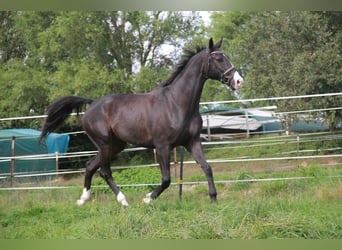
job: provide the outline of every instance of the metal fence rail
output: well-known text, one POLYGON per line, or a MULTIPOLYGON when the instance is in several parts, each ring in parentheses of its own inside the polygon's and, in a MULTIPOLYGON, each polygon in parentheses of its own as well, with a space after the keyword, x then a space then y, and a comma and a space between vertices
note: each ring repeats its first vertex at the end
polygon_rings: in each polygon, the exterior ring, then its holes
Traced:
MULTIPOLYGON (((240 148, 249 148, 267 146, 273 146, 282 144, 303 143, 336 140, 342 140, 342 133, 331 134, 328 132, 320 132, 318 133, 312 133, 300 134, 293 136, 283 135, 254 139, 239 139, 208 142, 203 142, 204 150, 211 149, 218 149, 229 148, 233 149, 240 148)), ((333 158, 337 159, 342 158, 342 154, 336 154, 318 155, 313 153, 323 152, 319 149, 305 150, 298 149, 293 151, 279 152, 278 155, 270 157, 261 157, 255 158, 247 155, 233 158, 207 159, 209 163, 233 163, 246 162, 269 161, 288 161, 310 159, 316 159, 333 158), (289 155, 297 153, 296 157, 289 155), (307 154, 310 153, 312 155, 301 155, 299 154, 307 154)), ((46 154, 4 157, 0 157, 0 162, 7 162, 44 159, 54 159, 57 161, 64 158, 89 157, 96 155, 97 151, 83 151, 81 152, 70 152, 62 155, 58 154, 46 154)), ((214 102, 202 102, 201 105, 216 105, 221 104, 266 101, 285 100, 303 98, 310 98, 335 97, 342 96, 342 93, 328 93, 324 94, 318 94, 298 96, 291 96, 264 98, 237 100, 214 102)), ((44 172, 17 172, 13 174, 8 173, 0 174, 0 181, 5 181, 10 178, 20 178, 42 176, 55 176, 80 173, 84 172, 84 169, 70 170, 57 170, 56 171, 44 172)), ((287 180, 316 178, 314 177, 292 177, 290 178, 276 178, 245 180, 216 180, 215 183, 249 182, 287 180)), ((47 189, 81 188, 77 186, 73 187, 56 187, 1 187, 0 190, 24 190, 47 189)), ((278 115, 317 112, 342 109, 341 107, 333 107, 321 109, 281 112, 273 113, 278 115)), ((47 115, 40 115, 36 116, 29 116, 5 118, 0 118, 0 121, 7 121, 25 119, 38 119, 45 118, 47 115)), ((157 162, 149 164, 130 166, 121 166, 115 167, 112 169, 119 169, 136 168, 158 166, 157 162)), ((189 182, 179 181, 171 184, 174 185, 193 185, 204 184, 208 182, 189 182)), ((141 151, 147 149, 142 147, 127 148, 123 152, 141 151)), ((143 186, 160 185, 158 184, 135 183, 137 184, 121 185, 122 186, 143 186)), ((323 149, 327 151, 339 152, 342 148, 337 147, 323 149)), ((181 160, 181 165, 186 164, 195 164, 195 161, 185 161, 181 160)), ((82 130, 75 132, 69 134, 84 133, 82 130)), ((331 178, 339 178, 342 176, 331 176, 331 178)), ((71 114, 76 116, 76 113, 71 114)))

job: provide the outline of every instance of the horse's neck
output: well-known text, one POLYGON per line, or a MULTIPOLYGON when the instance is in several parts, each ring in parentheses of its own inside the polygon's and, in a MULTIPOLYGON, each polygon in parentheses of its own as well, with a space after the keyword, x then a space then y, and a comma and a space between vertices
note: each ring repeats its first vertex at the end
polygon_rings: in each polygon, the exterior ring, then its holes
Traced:
POLYGON ((170 93, 173 100, 175 102, 182 106, 182 107, 188 111, 198 110, 200 100, 205 80, 202 73, 202 67, 201 63, 196 62, 188 62, 195 65, 188 65, 179 75, 170 86, 170 93))

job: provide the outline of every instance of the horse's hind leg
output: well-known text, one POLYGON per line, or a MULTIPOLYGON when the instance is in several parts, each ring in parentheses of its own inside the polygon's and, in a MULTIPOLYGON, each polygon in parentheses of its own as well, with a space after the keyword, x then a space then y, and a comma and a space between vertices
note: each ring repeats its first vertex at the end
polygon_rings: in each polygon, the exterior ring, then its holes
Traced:
POLYGON ((91 198, 90 191, 92 177, 99 167, 100 159, 99 154, 97 154, 94 158, 90 159, 86 164, 86 169, 84 183, 84 188, 81 196, 80 199, 77 200, 76 204, 80 206, 82 205, 91 198))
POLYGON ((98 149, 98 152, 95 158, 94 158, 87 163, 84 182, 84 187, 83 192, 80 198, 77 202, 78 205, 83 205, 86 201, 90 199, 90 193, 91 181, 94 174, 101 166, 100 175, 101 175, 117 197, 117 199, 123 206, 129 206, 124 196, 115 183, 113 179, 111 170, 110 165, 112 159, 114 155, 122 151, 126 144, 121 141, 116 141, 116 144, 112 144, 113 139, 111 134, 105 134, 103 131, 96 133, 96 131, 88 131, 87 135, 98 149))
POLYGON ((112 146, 111 145, 107 145, 101 150, 103 159, 101 166, 102 165, 100 172, 101 177, 104 179, 111 189, 116 196, 117 197, 117 201, 127 208, 128 204, 124 195, 117 186, 112 176, 112 172, 110 166, 111 161, 112 157, 116 155, 118 153, 124 149, 125 143, 121 142, 116 142, 118 143, 112 146))
MULTIPOLYGON (((98 155, 100 160, 99 165, 101 167, 100 172, 100 176, 104 179, 111 189, 116 196, 119 203, 120 203, 124 206, 129 206, 124 195, 117 186, 113 179, 112 174, 111 167, 110 169, 111 162, 115 155, 122 151, 126 145, 126 143, 122 141, 114 139, 111 133, 106 136, 92 136, 88 134, 88 135, 99 150, 98 155)), ((87 180, 86 180, 84 185, 88 185, 87 180)))

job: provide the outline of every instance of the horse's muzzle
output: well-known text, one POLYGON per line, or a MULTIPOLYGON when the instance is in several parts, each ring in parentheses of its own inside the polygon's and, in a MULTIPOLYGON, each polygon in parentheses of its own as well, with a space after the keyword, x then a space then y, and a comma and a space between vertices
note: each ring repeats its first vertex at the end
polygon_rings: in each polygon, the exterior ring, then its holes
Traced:
POLYGON ((241 88, 244 81, 243 79, 237 71, 235 71, 233 77, 228 84, 232 90, 237 90, 241 88))

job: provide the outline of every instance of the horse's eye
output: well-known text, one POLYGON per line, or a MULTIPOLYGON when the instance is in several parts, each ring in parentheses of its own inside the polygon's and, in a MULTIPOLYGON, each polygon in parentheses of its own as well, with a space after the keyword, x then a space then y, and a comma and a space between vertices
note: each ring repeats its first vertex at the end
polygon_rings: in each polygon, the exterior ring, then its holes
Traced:
POLYGON ((223 62, 224 60, 223 56, 219 56, 217 59, 218 62, 223 62))

